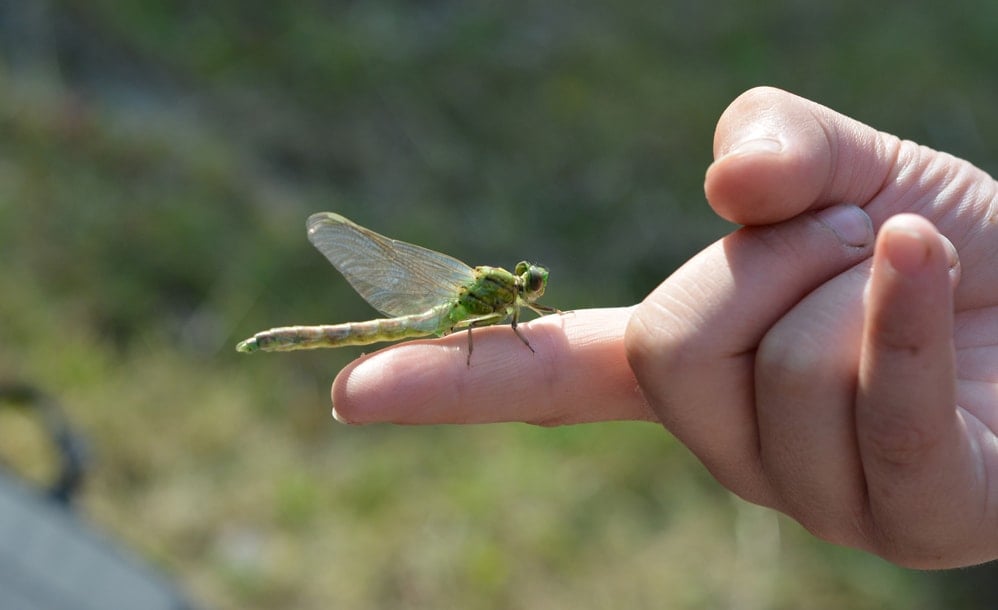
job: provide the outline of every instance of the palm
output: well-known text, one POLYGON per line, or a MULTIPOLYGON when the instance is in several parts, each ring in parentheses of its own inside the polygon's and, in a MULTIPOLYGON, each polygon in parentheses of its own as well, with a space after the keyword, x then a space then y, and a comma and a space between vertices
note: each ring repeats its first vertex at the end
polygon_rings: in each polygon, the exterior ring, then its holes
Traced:
MULTIPOLYGON (((955 319, 957 327, 954 338, 956 349, 956 407, 970 417, 967 430, 978 447, 993 447, 998 441, 998 340, 993 329, 998 328, 998 305, 985 308, 958 312, 955 319)), ((992 452, 981 455, 987 472, 996 477, 990 488, 998 487, 998 454, 992 452), (988 464, 988 457, 995 462, 988 464)), ((998 504, 993 509, 998 513, 998 504)))

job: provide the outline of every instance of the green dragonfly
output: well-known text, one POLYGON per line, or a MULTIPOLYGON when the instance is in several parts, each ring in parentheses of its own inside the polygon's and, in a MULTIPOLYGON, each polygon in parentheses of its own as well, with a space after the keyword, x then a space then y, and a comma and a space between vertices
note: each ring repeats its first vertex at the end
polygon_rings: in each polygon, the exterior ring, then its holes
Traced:
POLYGON ((308 239, 331 262, 366 301, 387 317, 367 321, 330 325, 281 327, 260 332, 236 345, 239 352, 282 351, 369 344, 435 335, 442 336, 458 330, 468 329, 468 365, 473 347, 471 333, 472 328, 494 325, 511 318, 511 329, 529 349, 533 349, 517 327, 521 307, 526 307, 541 315, 560 311, 535 302, 544 294, 548 279, 548 269, 524 261, 517 264, 513 273, 501 268, 485 266, 472 268, 452 257, 418 246, 385 237, 334 213, 324 212, 311 215, 307 222, 308 239))

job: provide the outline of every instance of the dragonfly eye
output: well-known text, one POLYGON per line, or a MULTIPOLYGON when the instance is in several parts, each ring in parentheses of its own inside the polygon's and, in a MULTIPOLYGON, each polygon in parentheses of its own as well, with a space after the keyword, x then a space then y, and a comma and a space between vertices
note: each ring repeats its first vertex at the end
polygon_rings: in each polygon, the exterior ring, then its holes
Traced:
POLYGON ((548 275, 547 270, 541 267, 534 266, 530 266, 526 273, 526 281, 527 293, 539 296, 545 291, 548 275))
POLYGON ((538 298, 543 295, 547 282, 549 273, 547 269, 522 261, 515 266, 515 274, 518 279, 518 283, 522 288, 525 294, 532 300, 538 298))

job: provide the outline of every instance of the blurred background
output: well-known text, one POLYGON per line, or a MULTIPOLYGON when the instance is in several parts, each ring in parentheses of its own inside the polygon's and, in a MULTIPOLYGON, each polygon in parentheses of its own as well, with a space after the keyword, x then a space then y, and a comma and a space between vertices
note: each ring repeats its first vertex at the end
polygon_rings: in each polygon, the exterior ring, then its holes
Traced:
MULTIPOLYGON (((934 575, 902 570, 870 556, 818 542, 791 521, 741 502, 725 492, 677 442, 655 425, 618 423, 545 430, 517 424, 456 428, 343 427, 329 418, 329 383, 360 348, 284 355, 238 356, 234 342, 270 326, 369 319, 373 312, 305 239, 304 220, 312 211, 335 210, 381 233, 440 250, 472 264, 512 265, 526 257, 552 269, 546 303, 563 309, 634 304, 692 254, 733 228, 712 216, 701 192, 716 120, 730 101, 752 85, 783 87, 895 134, 965 157, 993 174, 998 163, 998 2, 714 2, 688 0, 595 2, 369 1, 0 0, 0 378, 31 382, 58 397, 89 443, 91 470, 77 507, 85 520, 145 558, 209 608, 881 608, 995 607, 988 567, 934 575)), ((51 478, 54 460, 27 417, 6 411, 0 419, 0 451, 4 465, 33 481, 51 478)))

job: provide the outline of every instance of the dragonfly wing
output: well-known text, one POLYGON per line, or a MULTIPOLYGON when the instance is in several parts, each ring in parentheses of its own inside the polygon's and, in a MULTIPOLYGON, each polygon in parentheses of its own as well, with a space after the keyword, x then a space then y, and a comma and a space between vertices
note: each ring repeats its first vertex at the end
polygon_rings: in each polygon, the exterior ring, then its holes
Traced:
POLYGON ((416 314, 455 299, 463 288, 475 280, 474 272, 469 266, 449 256, 418 246, 385 237, 361 226, 335 213, 325 212, 310 216, 307 223, 308 238, 313 244, 337 269, 363 298, 383 314, 392 317, 416 314))

